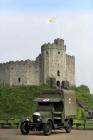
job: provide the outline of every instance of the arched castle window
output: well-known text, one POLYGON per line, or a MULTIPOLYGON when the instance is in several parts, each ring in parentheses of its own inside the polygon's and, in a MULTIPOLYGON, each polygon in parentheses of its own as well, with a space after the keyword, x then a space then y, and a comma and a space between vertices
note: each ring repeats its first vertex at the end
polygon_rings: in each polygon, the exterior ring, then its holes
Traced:
POLYGON ((19 76, 18 80, 19 84, 21 82, 21 78, 19 76))
POLYGON ((46 51, 46 54, 48 54, 48 51, 46 51))
POLYGON ((59 88, 60 86, 60 81, 56 81, 58 82, 56 83, 59 88))
POLYGON ((60 54, 60 52, 57 53, 60 54))
POLYGON ((57 73, 57 76, 60 76, 60 71, 58 69, 57 73))

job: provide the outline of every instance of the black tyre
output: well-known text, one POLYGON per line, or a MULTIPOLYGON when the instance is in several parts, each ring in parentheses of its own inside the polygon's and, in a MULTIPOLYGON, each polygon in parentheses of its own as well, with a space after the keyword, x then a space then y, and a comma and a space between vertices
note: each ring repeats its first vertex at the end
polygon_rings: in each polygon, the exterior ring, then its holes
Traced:
POLYGON ((48 122, 44 124, 43 128, 43 132, 45 136, 47 136, 51 134, 52 132, 52 123, 53 122, 49 121, 48 122))
POLYGON ((70 133, 72 128, 72 125, 70 121, 68 121, 67 124, 66 128, 65 126, 66 133, 70 133))
POLYGON ((28 122, 22 122, 20 128, 21 132, 23 135, 27 135, 29 133, 28 122))

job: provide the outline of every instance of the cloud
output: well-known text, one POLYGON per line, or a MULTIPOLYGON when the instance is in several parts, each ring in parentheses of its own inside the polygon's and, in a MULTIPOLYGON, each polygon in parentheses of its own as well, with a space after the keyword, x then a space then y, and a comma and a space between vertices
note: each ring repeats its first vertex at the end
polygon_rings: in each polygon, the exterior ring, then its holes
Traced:
POLYGON ((93 34, 93 14, 92 12, 88 12, 74 13, 62 12, 64 13, 54 13, 48 14, 50 13, 44 14, 32 14, 28 13, 24 14, 11 14, 13 15, 0 14, 0 58, 1 62, 12 60, 31 59, 35 59, 35 58, 40 52, 40 47, 43 43, 48 42, 52 42, 54 39, 59 37, 64 39, 67 46, 67 52, 73 55, 75 55, 76 59, 76 83, 77 85, 81 84, 85 84, 89 86, 91 90, 92 94, 93 92, 93 53, 93 38, 92 40, 93 34), (47 20, 51 17, 55 17, 56 19, 56 24, 48 24, 47 20))

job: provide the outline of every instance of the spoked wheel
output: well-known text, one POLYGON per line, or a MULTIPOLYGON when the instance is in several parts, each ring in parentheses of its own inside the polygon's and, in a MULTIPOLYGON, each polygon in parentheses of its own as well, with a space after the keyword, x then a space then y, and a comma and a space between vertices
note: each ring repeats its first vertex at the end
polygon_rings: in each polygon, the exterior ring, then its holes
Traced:
POLYGON ((65 126, 66 133, 70 133, 72 128, 72 125, 70 121, 68 121, 66 128, 65 126))
POLYGON ((27 135, 29 132, 28 123, 26 122, 22 122, 20 128, 21 132, 23 135, 27 135))
POLYGON ((44 124, 43 129, 44 136, 45 135, 47 136, 51 134, 52 130, 52 125, 51 121, 48 121, 48 122, 44 124))

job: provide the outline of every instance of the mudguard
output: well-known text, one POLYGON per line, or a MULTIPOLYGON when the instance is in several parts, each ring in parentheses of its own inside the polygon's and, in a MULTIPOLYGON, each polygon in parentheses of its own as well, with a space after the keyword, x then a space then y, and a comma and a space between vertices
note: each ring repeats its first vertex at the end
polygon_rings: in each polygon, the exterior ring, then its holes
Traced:
POLYGON ((29 118, 25 117, 21 119, 21 123, 24 122, 29 122, 30 121, 29 118))

